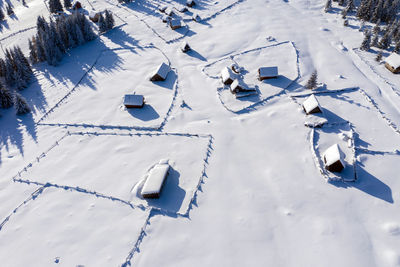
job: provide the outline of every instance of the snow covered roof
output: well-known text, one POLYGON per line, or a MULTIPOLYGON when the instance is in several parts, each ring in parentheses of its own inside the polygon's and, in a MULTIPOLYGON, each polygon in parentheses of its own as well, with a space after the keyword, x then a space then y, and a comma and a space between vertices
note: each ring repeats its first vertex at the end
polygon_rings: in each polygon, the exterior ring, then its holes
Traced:
POLYGON ((163 185, 168 173, 169 168, 169 164, 156 164, 150 172, 147 178, 141 191, 141 195, 144 197, 158 197, 161 191, 163 185))
POLYGON ((386 58, 385 62, 391 66, 395 69, 399 68, 400 66, 400 55, 396 53, 392 53, 389 57, 386 58))
POLYGON ((240 80, 239 79, 235 79, 232 83, 230 87, 232 93, 244 92, 251 91, 255 91, 255 89, 251 88, 250 88, 240 80))
POLYGON ((175 30, 176 29, 180 28, 181 26, 182 28, 182 23, 180 19, 174 19, 170 21, 170 27, 175 30))
POLYGON ((263 67, 259 68, 259 77, 261 80, 264 79, 269 78, 273 78, 278 76, 278 67, 274 66, 272 67, 263 67))
POLYGON ((221 70, 221 74, 222 82, 225 84, 230 84, 235 80, 236 76, 232 71, 232 70, 227 67, 225 67, 221 70))
POLYGON ((180 48, 182 52, 187 52, 191 49, 188 43, 186 42, 188 41, 183 41, 180 47, 180 48))
POLYGON ((156 81, 165 80, 170 70, 170 66, 164 63, 161 63, 154 72, 151 78, 152 81, 156 81))
POLYGON ((314 95, 312 93, 303 103, 303 107, 305 111, 307 114, 321 112, 321 109, 318 101, 314 95))
POLYGON ((197 22, 201 20, 201 18, 197 13, 193 13, 192 17, 192 21, 193 20, 197 22))
POLYGON ((187 0, 186 3, 187 6, 192 7, 195 5, 195 1, 193 0, 187 0))
POLYGON ((124 105, 127 107, 142 107, 144 103, 144 97, 141 95, 125 95, 124 98, 124 105))
POLYGON ((338 144, 334 144, 325 151, 324 156, 325 165, 328 166, 330 166, 336 163, 336 162, 340 162, 344 168, 345 165, 342 159, 342 152, 341 152, 339 147, 338 144))

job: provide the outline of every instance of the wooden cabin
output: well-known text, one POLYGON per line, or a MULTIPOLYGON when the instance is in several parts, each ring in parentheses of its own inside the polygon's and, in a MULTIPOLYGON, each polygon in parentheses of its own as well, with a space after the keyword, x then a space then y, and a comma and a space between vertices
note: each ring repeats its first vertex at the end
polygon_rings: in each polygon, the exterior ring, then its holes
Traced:
POLYGON ((159 198, 164 184, 166 179, 168 175, 169 169, 170 167, 168 163, 163 163, 165 164, 158 164, 153 167, 150 171, 145 182, 141 191, 141 194, 143 198, 159 198))
POLYGON ((177 10, 181 13, 184 13, 188 11, 187 7, 185 6, 181 6, 175 9, 177 10))
POLYGON ((185 41, 181 44, 180 48, 183 53, 185 53, 191 50, 191 48, 187 42, 185 41))
POLYGON ((171 69, 170 66, 164 63, 161 63, 157 68, 152 75, 150 79, 150 81, 164 81, 166 78, 168 74, 171 69))
POLYGON ((89 18, 92 22, 97 23, 99 21, 100 15, 102 13, 98 12, 93 12, 92 10, 89 14, 89 18))
POLYGON ((169 7, 164 10, 166 11, 164 11, 167 16, 173 16, 174 13, 172 8, 170 7, 169 7))
POLYGON ((167 7, 166 5, 162 5, 158 7, 158 10, 163 13, 166 11, 167 7))
POLYGON ((164 23, 169 23, 171 21, 171 17, 167 15, 163 15, 162 20, 164 23))
POLYGON ((198 22, 202 19, 201 18, 197 13, 193 13, 192 18, 193 21, 198 22))
POLYGON ((140 95, 136 95, 128 94, 124 96, 124 106, 127 108, 142 108, 144 105, 144 96, 140 95))
POLYGON ((232 70, 227 67, 226 67, 221 70, 221 78, 224 85, 228 85, 232 84, 232 82, 236 79, 236 75, 232 72, 232 70))
POLYGON ((318 101, 314 95, 312 94, 304 101, 302 105, 304 110, 307 115, 315 113, 322 113, 322 110, 320 106, 318 101))
POLYGON ((192 7, 196 5, 196 4, 194 0, 187 0, 186 3, 186 4, 188 7, 192 7))
POLYGON ((268 79, 277 78, 278 76, 278 67, 274 66, 275 67, 262 67, 258 69, 259 77, 258 79, 261 81, 268 79))
POLYGON ((230 89, 233 94, 237 94, 241 92, 251 92, 256 90, 253 88, 249 88, 248 86, 238 79, 235 79, 230 86, 230 89))
POLYGON ((170 25, 171 29, 175 30, 180 28, 182 27, 182 23, 180 19, 174 19, 170 21, 170 25))
POLYGON ((396 53, 392 53, 387 59, 386 57, 385 63, 385 67, 391 71, 391 72, 396 74, 399 73, 400 73, 400 55, 396 53))
POLYGON ((345 165, 343 159, 343 154, 337 144, 334 144, 326 150, 323 156, 323 160, 325 165, 325 167, 328 171, 335 172, 340 172, 344 169, 345 165))

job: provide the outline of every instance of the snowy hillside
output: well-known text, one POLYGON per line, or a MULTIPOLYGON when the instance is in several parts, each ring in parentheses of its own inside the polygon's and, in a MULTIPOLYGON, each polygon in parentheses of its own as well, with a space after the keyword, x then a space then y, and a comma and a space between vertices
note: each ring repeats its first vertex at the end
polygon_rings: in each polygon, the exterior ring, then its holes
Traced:
MULTIPOLYGON (((333 2, 329 12, 324 12, 325 0, 193 0, 197 4, 182 12, 187 0, 135 0, 129 3, 120 3, 116 0, 83 0, 80 12, 86 16, 107 9, 113 13, 115 28, 98 35, 98 24, 89 22, 97 37, 93 40, 68 50, 56 67, 42 61, 33 65, 34 75, 28 87, 18 92, 26 99, 31 110, 28 114, 16 115, 16 107, 0 108, 0 266, 259 266, 394 267, 400 265, 400 74, 393 74, 385 67, 384 60, 391 52, 382 49, 383 62, 376 62, 379 48, 359 49, 364 37, 361 27, 373 30, 374 23, 361 23, 351 11, 347 17, 349 25, 345 27, 338 2, 333 2), (140 193, 159 163, 170 165, 159 198, 149 200, 140 193), (125 94, 144 95, 144 107, 128 108, 123 105, 125 94), (169 71, 165 81, 149 81, 162 62, 169 71), (278 77, 260 79, 259 67, 278 67, 278 77), (222 82, 221 70, 227 67, 230 81, 237 79, 239 88, 222 82), (174 31, 164 20, 167 12, 173 12, 172 20, 182 26, 174 31), (316 88, 312 90, 305 88, 315 69, 318 73, 316 88), (180 49, 184 40, 192 49, 185 53, 180 49), (329 170, 331 162, 334 169, 343 164, 341 172, 329 170)), ((0 23, 0 58, 6 57, 6 50, 18 45, 28 58, 30 52, 28 41, 36 32, 36 17, 49 18, 48 1, 39 0, 10 0, 15 13, 0 23)))

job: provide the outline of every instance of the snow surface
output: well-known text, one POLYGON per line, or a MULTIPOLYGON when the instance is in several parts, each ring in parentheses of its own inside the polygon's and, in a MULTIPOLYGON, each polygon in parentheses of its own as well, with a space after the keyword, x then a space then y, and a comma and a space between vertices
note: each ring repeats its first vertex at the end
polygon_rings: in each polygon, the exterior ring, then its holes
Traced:
MULTIPOLYGON (((374 60, 377 51, 366 52, 357 49, 364 38, 353 12, 348 15, 349 27, 344 27, 337 2, 329 13, 323 12, 325 1, 317 0, 282 1, 278 0, 200 0, 185 13, 177 12, 186 0, 152 0, 121 4, 114 0, 89 0, 81 2, 87 11, 112 10, 117 27, 94 41, 69 51, 57 68, 39 64, 34 67, 36 80, 22 92, 32 107, 34 113, 17 117, 13 108, 0 110, 0 227, 0 261, 2 266, 123 266, 293 266, 400 267, 400 193, 399 166, 400 154, 400 79, 374 60), (160 199, 146 200, 139 195, 149 171, 162 158, 170 159, 171 169, 160 199), (222 86, 219 75, 222 68, 234 64, 240 71, 239 76, 251 88, 255 88, 259 94, 238 99, 222 86), (305 115, 301 105, 311 92, 303 87, 314 70, 318 71, 319 88, 313 91, 323 108, 325 122, 304 125, 311 117, 305 115), (341 174, 326 173, 321 155, 334 142, 343 150, 346 167, 341 174), (128 93, 143 94, 148 105, 136 114, 123 109, 123 96, 128 93), (157 10, 161 4, 173 8, 175 19, 181 19, 186 26, 175 31, 161 21, 164 14, 157 10), (172 68, 165 82, 150 83, 148 76, 159 62, 168 62, 172 68), (278 66, 281 75, 275 80, 258 81, 258 67, 278 66), (190 42, 192 50, 185 54, 180 51, 181 41, 190 42), (196 12, 202 18, 197 22, 191 19, 196 12)), ((11 0, 17 14, 1 23, 0 41, 4 50, 18 43, 27 54, 27 40, 33 34, 37 15, 49 15, 43 0, 28 0, 26 8, 18 1, 11 0)))

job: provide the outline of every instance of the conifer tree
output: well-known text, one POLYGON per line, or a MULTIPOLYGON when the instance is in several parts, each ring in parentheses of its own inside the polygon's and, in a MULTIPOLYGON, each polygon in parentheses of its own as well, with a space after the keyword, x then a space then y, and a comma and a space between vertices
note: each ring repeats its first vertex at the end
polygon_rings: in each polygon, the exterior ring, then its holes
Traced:
POLYGON ((380 50, 375 59, 378 63, 379 62, 382 60, 383 55, 382 50, 380 50))
POLYGON ((7 3, 6 9, 7 15, 12 16, 10 15, 14 14, 13 8, 12 7, 10 3, 7 3))
POLYGON ((318 75, 316 69, 312 74, 308 81, 307 80, 306 88, 312 90, 316 88, 317 88, 317 81, 318 75))
POLYGON ((114 19, 112 13, 106 9, 105 12, 105 22, 107 30, 109 30, 113 28, 114 26, 114 19))
POLYGON ((0 7, 0 21, 3 21, 5 19, 5 15, 2 9, 0 7))
POLYGON ((332 7, 332 0, 327 0, 325 6, 324 10, 326 13, 329 12, 332 7))
POLYGON ((64 6, 66 9, 70 9, 72 6, 71 0, 64 0, 64 6))
POLYGON ((14 94, 14 106, 16 110, 16 114, 18 115, 22 115, 30 112, 31 110, 26 100, 23 96, 16 92, 14 94))
POLYGON ((13 98, 12 94, 8 89, 4 87, 2 83, 0 83, 0 106, 3 108, 10 108, 13 104, 13 98))
POLYGON ((60 0, 49 0, 49 8, 51 13, 63 12, 63 8, 61 4, 60 0))
POLYGON ((105 20, 102 14, 100 13, 98 22, 99 30, 100 33, 103 33, 107 31, 107 28, 105 20))
POLYGON ((364 39, 361 45, 360 49, 366 51, 368 51, 370 49, 371 41, 371 32, 369 30, 365 30, 364 35, 364 39))

